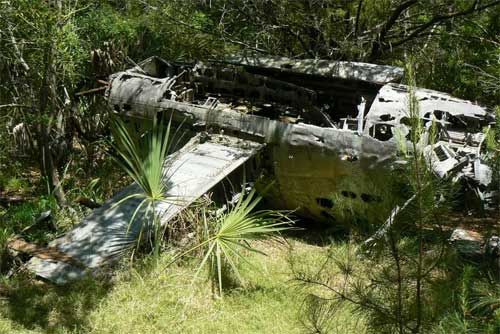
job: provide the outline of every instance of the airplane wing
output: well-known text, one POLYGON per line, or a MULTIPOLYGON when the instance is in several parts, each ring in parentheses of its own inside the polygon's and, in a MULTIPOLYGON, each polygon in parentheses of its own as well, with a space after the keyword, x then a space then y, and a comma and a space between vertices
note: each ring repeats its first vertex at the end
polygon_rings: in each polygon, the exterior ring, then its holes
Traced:
MULTIPOLYGON (((37 275, 58 284, 62 284, 82 277, 118 260, 130 249, 135 246, 140 235, 144 235, 151 226, 143 208, 139 212, 132 223, 130 219, 142 199, 136 197, 120 202, 124 198, 141 190, 134 182, 93 212, 66 234, 50 243, 49 248, 71 258, 71 261, 64 261, 61 256, 56 259, 48 257, 34 256, 27 264, 27 268, 37 275)), ((165 163, 168 182, 168 196, 171 200, 159 203, 156 207, 156 212, 160 219, 161 224, 165 225, 175 216, 218 183, 260 150, 265 145, 222 135, 214 135, 206 139, 198 134, 179 151, 169 156, 165 163)))

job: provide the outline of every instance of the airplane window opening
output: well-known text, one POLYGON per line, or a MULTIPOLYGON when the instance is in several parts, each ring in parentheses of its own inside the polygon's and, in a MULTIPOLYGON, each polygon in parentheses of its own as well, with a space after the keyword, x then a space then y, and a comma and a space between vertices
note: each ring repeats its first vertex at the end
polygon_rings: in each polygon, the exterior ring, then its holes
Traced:
POLYGON ((367 193, 362 193, 361 196, 360 196, 363 201, 367 203, 380 202, 382 202, 382 198, 378 196, 374 195, 366 194, 367 193))

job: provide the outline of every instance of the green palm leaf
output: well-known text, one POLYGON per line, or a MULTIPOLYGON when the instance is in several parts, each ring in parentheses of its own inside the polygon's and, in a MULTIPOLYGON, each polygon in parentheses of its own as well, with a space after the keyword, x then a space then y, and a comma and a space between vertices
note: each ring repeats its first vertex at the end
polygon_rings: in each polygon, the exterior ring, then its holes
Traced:
POLYGON ((165 160, 170 150, 170 138, 171 120, 166 126, 153 117, 152 127, 144 134, 132 127, 128 127, 122 119, 115 115, 111 116, 111 130, 114 140, 113 147, 117 154, 113 158, 134 181, 140 188, 140 192, 126 197, 119 201, 116 206, 132 198, 140 197, 144 197, 135 210, 130 220, 129 225, 130 226, 142 208, 146 207, 145 218, 152 217, 153 221, 155 238, 155 254, 158 255, 159 249, 159 220, 155 212, 155 206, 158 202, 170 200, 167 196, 171 174, 165 167, 165 160))
POLYGON ((210 272, 213 280, 217 282, 219 295, 223 296, 223 266, 227 265, 241 282, 242 278, 237 267, 237 262, 240 260, 252 264, 242 255, 242 250, 264 254, 247 243, 251 240, 266 239, 280 232, 291 228, 292 221, 283 213, 278 211, 266 210, 252 212, 263 197, 255 195, 255 190, 253 190, 247 195, 241 197, 232 209, 218 217, 215 223, 215 231, 211 234, 207 230, 207 237, 203 242, 177 256, 172 262, 174 262, 179 258, 197 249, 206 248, 204 255, 197 269, 193 282, 207 263, 211 264, 210 272))

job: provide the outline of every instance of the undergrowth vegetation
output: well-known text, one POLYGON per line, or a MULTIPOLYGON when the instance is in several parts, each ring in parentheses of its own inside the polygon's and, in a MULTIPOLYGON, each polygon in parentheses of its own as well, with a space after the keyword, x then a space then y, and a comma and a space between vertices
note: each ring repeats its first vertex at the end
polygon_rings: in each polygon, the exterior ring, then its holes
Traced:
MULTIPOLYGON (((111 280, 87 280, 64 287, 57 287, 46 283, 33 281, 29 276, 22 275, 6 284, 0 300, 0 333, 34 333, 42 331, 52 333, 153 333, 157 332, 180 333, 304 333, 302 301, 307 291, 298 290, 292 279, 290 268, 288 264, 290 257, 312 267, 321 265, 322 256, 329 248, 310 244, 305 240, 293 238, 285 242, 256 241, 250 244, 267 256, 244 251, 244 255, 254 266, 244 262, 239 265, 239 270, 246 287, 237 284, 226 290, 224 299, 213 298, 210 281, 201 276, 192 284, 193 274, 199 264, 198 258, 194 255, 167 267, 174 256, 168 252, 163 252, 158 262, 146 257, 137 260, 132 266, 125 261, 111 280)), ((346 333, 365 333, 366 325, 364 320, 347 308, 339 310, 336 320, 331 320, 346 333)))
MULTIPOLYGON (((121 262, 112 276, 89 279, 61 287, 35 280, 27 274, 18 275, 15 279, 3 281, 0 293, 0 333, 151 333, 158 332, 181 333, 347 333, 372 334, 369 313, 347 302, 333 306, 329 302, 332 291, 326 286, 303 285, 296 279, 299 272, 303 280, 307 277, 328 279, 328 284, 345 289, 345 270, 360 270, 357 279, 360 288, 374 283, 369 268, 386 266, 387 262, 374 263, 358 253, 356 244, 348 241, 321 240, 326 237, 323 232, 311 231, 306 238, 302 238, 299 232, 294 232, 278 242, 262 241, 251 242, 251 246, 267 255, 243 250, 243 254, 251 264, 242 261, 238 266, 244 285, 237 281, 231 286, 226 286, 224 299, 215 298, 211 290, 211 282, 201 275, 193 282, 193 275, 199 265, 199 256, 192 255, 170 264, 175 255, 166 247, 157 260, 143 256, 130 263, 128 259, 121 262)), ((495 333, 495 322, 484 323, 485 319, 499 319, 495 304, 499 298, 493 277, 488 277, 470 266, 462 267, 458 258, 452 256, 446 263, 455 270, 453 276, 438 274, 440 278, 429 287, 428 311, 437 315, 431 333, 484 333, 473 329, 486 329, 485 333, 495 333)))
POLYGON ((208 266, 213 291, 217 291, 219 296, 223 297, 223 286, 227 283, 229 275, 233 274, 241 284, 243 279, 238 268, 238 262, 244 262, 252 266, 251 260, 244 255, 243 251, 259 254, 264 254, 250 245, 250 241, 270 239, 277 236, 279 232, 286 231, 292 227, 293 222, 285 213, 274 210, 255 210, 262 198, 252 189, 249 194, 241 193, 236 203, 230 203, 210 220, 204 210, 201 219, 203 226, 203 241, 176 256, 174 261, 199 249, 203 250, 203 255, 195 275, 194 280, 204 267, 208 266))

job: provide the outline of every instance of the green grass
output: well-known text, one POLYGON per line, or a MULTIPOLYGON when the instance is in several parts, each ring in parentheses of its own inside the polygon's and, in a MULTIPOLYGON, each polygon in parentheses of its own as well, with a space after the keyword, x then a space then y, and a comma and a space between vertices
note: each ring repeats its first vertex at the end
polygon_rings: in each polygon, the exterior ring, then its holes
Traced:
MULTIPOLYGON (((288 261, 290 255, 303 262, 319 266, 327 247, 313 246, 298 240, 291 240, 292 250, 288 245, 259 241, 251 244, 258 249, 265 252, 267 256, 249 252, 245 254, 257 267, 241 263, 240 270, 244 283, 227 291, 223 299, 213 297, 210 283, 202 275, 192 284, 193 276, 199 260, 187 259, 165 269, 172 257, 165 252, 158 261, 143 260, 134 264, 133 268, 126 266, 119 270, 109 284, 104 280, 89 280, 66 287, 55 287, 46 283, 38 283, 26 278, 9 282, 11 293, 7 299, 0 299, 0 333, 90 333, 289 333, 304 333, 302 302, 307 291, 298 288, 293 281, 288 261)), ((345 329, 358 321, 359 316, 354 316, 346 309, 338 313, 339 318, 335 326, 345 329)), ((352 333, 363 334, 363 325, 352 333)))
POLYGON ((5 184, 5 191, 8 192, 21 192, 26 191, 30 188, 29 187, 28 183, 24 180, 17 177, 13 177, 9 179, 8 179, 5 184))

